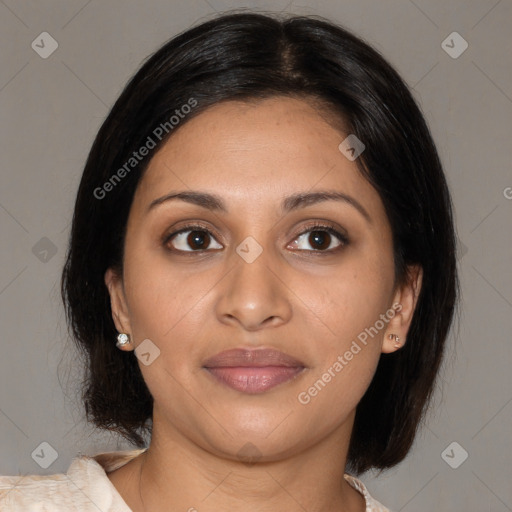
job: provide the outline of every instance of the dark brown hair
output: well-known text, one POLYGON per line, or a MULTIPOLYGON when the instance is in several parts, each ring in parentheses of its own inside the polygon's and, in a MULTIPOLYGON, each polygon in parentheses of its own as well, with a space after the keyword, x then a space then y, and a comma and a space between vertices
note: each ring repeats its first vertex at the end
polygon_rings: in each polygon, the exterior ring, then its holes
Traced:
POLYGON ((279 17, 248 13, 224 15, 199 25, 170 40, 145 62, 122 92, 99 131, 88 156, 77 195, 67 258, 62 277, 61 289, 71 333, 86 361, 86 376, 82 388, 87 417, 98 427, 117 432, 141 448, 145 443, 143 435, 150 434, 153 401, 133 353, 118 350, 108 291, 104 283, 104 273, 110 266, 122 273, 124 237, 133 195, 152 155, 180 127, 215 103, 231 100, 251 101, 283 94, 329 105, 333 112, 367 147, 357 162, 362 173, 377 190, 384 204, 393 233, 396 282, 407 279, 407 265, 418 264, 424 269, 422 287, 405 346, 396 353, 381 356, 375 376, 357 408, 347 464, 356 475, 370 468, 388 468, 400 462, 409 451, 431 395, 454 312, 458 289, 451 199, 434 143, 418 106, 401 78, 375 50, 341 27, 317 17, 279 17), (156 147, 131 170, 126 164, 147 141, 151 136, 156 147), (175 127, 170 118, 192 100, 195 104, 175 127))

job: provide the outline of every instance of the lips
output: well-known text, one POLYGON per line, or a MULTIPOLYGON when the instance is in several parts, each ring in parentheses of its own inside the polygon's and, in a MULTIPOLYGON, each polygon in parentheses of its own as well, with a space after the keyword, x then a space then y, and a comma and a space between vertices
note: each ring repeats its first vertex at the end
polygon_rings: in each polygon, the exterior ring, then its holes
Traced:
POLYGON ((203 366, 216 380, 238 391, 252 394, 261 393, 292 379, 305 369, 304 363, 283 352, 271 349, 234 349, 219 353, 206 361, 203 366))

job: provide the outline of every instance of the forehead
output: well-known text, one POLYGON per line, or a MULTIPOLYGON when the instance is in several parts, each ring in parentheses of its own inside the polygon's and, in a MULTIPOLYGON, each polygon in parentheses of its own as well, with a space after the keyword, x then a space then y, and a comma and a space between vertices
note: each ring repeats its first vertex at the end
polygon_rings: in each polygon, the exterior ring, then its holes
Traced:
POLYGON ((367 202, 379 201, 377 193, 360 173, 355 162, 349 161, 337 148, 348 134, 341 129, 341 119, 338 127, 313 105, 303 100, 285 97, 276 97, 249 103, 230 101, 217 104, 188 121, 174 133, 152 158, 137 190, 135 203, 147 203, 172 190, 201 189, 226 197, 226 202, 272 203, 275 199, 293 193, 310 191, 316 187, 324 189, 329 188, 356 195, 367 202))

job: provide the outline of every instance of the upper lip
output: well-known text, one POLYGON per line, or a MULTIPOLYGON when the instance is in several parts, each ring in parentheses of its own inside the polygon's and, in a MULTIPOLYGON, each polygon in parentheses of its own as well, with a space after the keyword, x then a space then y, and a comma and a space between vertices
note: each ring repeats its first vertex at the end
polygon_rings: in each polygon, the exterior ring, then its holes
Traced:
POLYGON ((237 348, 221 352, 210 358, 202 365, 206 368, 223 367, 263 367, 270 366, 293 367, 304 367, 303 363, 289 355, 274 349, 251 349, 237 348))

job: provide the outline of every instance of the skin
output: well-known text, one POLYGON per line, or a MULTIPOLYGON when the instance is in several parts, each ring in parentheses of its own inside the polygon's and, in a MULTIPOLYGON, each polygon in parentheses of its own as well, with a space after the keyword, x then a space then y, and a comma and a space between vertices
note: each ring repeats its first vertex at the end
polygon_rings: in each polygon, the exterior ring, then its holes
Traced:
POLYGON ((154 400, 152 439, 148 451, 108 476, 133 512, 188 510, 208 511, 229 510, 274 511, 365 511, 364 498, 342 479, 356 406, 370 383, 381 354, 397 351, 391 332, 405 341, 421 284, 421 269, 412 267, 409 281, 395 287, 391 229, 379 195, 337 147, 346 136, 311 104, 299 99, 276 97, 249 104, 232 101, 215 105, 183 125, 153 157, 135 195, 128 220, 123 275, 118 277, 110 268, 105 275, 117 330, 131 335, 130 351, 147 338, 159 348, 160 354, 150 365, 138 364, 154 400), (307 368, 297 377, 261 394, 251 395, 236 391, 216 381, 202 366, 206 358, 235 347, 278 349, 302 361, 307 368), (296 398, 314 384, 352 344, 357 335, 376 322, 396 302, 403 307, 306 406, 296 398), (355 199, 368 214, 369 220, 349 202, 327 200, 286 212, 279 209, 285 196, 319 191, 337 191, 355 199), (215 211, 180 200, 167 201, 147 211, 152 201, 169 193, 194 190, 219 195, 228 211, 215 211), (162 239, 190 222, 198 221, 213 234, 204 252, 193 252, 185 237, 163 244, 162 239), (319 249, 310 235, 312 221, 330 225, 350 238, 346 246, 323 232, 327 242, 319 249), (251 264, 242 259, 235 249, 250 235, 264 250, 251 264), (246 443, 254 444, 259 460, 250 465, 237 454, 246 443))

